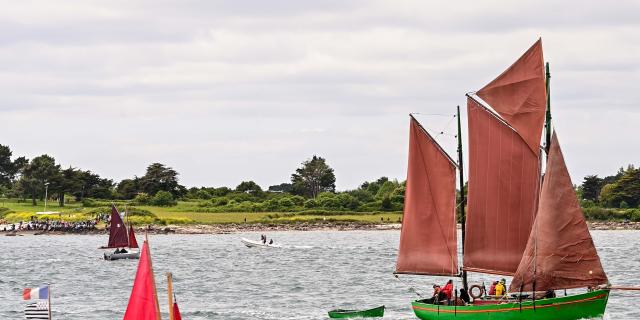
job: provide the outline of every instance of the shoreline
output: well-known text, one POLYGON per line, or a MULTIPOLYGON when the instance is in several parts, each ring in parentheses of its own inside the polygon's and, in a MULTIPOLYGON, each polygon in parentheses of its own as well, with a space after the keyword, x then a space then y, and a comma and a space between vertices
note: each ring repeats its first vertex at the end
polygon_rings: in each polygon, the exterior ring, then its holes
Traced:
MULTIPOLYGON (((300 231, 377 231, 400 230, 402 226, 400 223, 378 224, 356 223, 306 223, 284 224, 241 223, 239 224, 209 224, 187 225, 169 225, 165 226, 153 225, 146 227, 140 227, 134 228, 139 235, 145 232, 152 234, 182 234, 186 235, 193 234, 230 234, 248 232, 300 231)), ((109 233, 104 229, 96 229, 77 232, 53 231, 30 230, 14 231, 0 231, 0 236, 47 235, 99 235, 109 233)), ((588 222, 589 230, 640 230, 640 222, 596 221, 598 222, 588 222)))

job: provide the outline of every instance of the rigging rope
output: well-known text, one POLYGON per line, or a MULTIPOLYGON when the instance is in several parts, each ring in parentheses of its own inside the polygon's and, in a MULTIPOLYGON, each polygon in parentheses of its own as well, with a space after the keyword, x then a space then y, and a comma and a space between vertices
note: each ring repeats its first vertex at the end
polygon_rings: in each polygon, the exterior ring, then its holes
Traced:
POLYGON ((409 284, 405 282, 401 279, 399 277, 397 274, 394 274, 394 277, 399 281, 405 285, 409 287, 409 290, 417 294, 420 298, 424 298, 422 294, 420 294, 416 288, 409 284))

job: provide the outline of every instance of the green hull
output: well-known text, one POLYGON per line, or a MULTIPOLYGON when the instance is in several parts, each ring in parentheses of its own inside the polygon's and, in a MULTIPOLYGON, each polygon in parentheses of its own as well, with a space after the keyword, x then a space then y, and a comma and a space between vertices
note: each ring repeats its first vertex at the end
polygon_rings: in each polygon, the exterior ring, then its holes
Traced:
POLYGON ((328 312, 330 318, 351 318, 374 317, 383 317, 385 307, 381 306, 376 308, 365 310, 333 310, 328 312))
POLYGON ((413 309, 417 317, 424 320, 470 319, 477 320, 571 320, 597 318, 604 314, 609 294, 609 290, 598 290, 592 292, 576 295, 546 299, 536 300, 535 309, 532 300, 520 303, 508 303, 493 305, 461 306, 442 306, 422 303, 416 301, 412 303, 413 309))

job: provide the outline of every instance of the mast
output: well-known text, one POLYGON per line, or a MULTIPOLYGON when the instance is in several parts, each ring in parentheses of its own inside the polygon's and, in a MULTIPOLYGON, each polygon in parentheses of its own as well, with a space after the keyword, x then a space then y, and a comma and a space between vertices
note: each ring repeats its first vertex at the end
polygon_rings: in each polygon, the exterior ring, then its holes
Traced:
POLYGON ((167 276, 168 296, 169 316, 169 320, 174 320, 173 303, 173 298, 172 293, 173 295, 172 284, 172 274, 173 273, 169 272, 165 275, 167 276))
MULTIPOLYGON (((458 155, 459 183, 460 185, 460 203, 458 204, 460 209, 461 224, 462 244, 462 253, 464 257, 465 227, 466 221, 465 204, 466 206, 466 197, 464 187, 464 178, 463 159, 462 142, 461 125, 460 112, 460 108, 461 107, 457 106, 457 129, 458 149, 457 147, 458 155)), ((467 270, 462 270, 462 276, 463 288, 468 292, 467 270)))
POLYGON ((548 156, 551 140, 551 122, 550 99, 550 69, 548 61, 545 66, 546 91, 547 100, 546 103, 545 131, 545 152, 548 156))

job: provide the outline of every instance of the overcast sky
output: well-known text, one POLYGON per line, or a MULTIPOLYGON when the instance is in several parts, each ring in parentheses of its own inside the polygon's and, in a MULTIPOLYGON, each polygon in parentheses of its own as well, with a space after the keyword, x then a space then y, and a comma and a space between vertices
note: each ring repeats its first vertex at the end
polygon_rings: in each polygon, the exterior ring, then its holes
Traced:
MULTIPOLYGON (((464 94, 482 87, 505 69, 541 36, 546 57, 552 68, 552 105, 554 121, 575 184, 588 174, 607 175, 630 163, 640 164, 640 102, 640 2, 636 1, 303 1, 299 0, 241 1, 56 1, 3 1, 0 20, 0 144, 9 145, 17 156, 53 155, 60 164, 92 171, 115 180, 143 175, 147 165, 159 161, 179 171, 181 183, 187 186, 232 186, 251 178, 264 187, 286 181, 301 162, 315 154, 325 157, 336 173, 338 190, 354 188, 362 182, 382 176, 405 179, 409 112, 453 115, 456 105, 465 106, 464 94)), ((425 115, 418 117, 427 128, 455 133, 451 117, 425 115)), ((440 135, 448 151, 454 152, 452 135, 440 135)))

